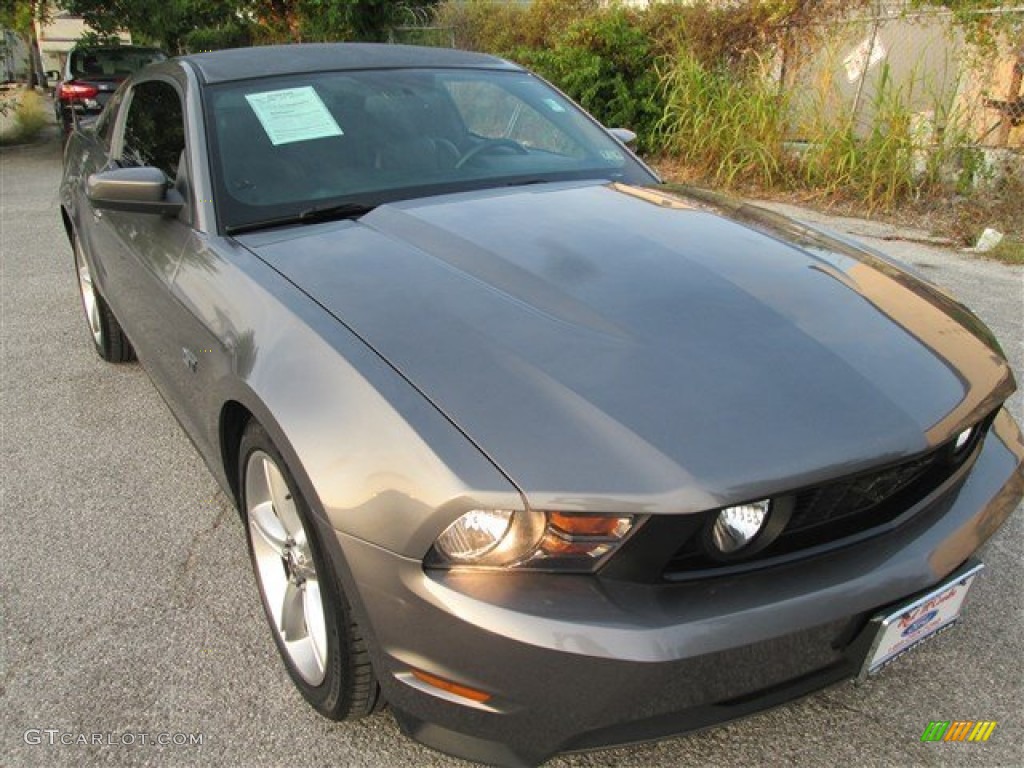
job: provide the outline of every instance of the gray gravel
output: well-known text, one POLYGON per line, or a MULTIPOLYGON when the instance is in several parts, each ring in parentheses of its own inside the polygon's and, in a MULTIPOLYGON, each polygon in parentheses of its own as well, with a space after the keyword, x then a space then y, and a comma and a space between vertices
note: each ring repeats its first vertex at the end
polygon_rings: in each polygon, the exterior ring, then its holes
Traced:
MULTIPOLYGON (((2 253, 2 383, 2 509, 0 513, 0 698, 3 765, 283 765, 292 763, 340 766, 463 765, 404 739, 387 713, 356 724, 329 724, 304 705, 283 670, 260 610, 238 518, 138 366, 105 366, 92 351, 78 302, 69 249, 58 219, 59 152, 53 144, 3 150, 0 165, 0 249, 2 253), (49 746, 25 743, 26 729, 56 729, 69 733, 133 735, 137 744, 49 746), (203 733, 202 746, 143 746, 137 734, 203 733)), ((845 683, 775 711, 701 734, 650 745, 557 759, 552 766, 809 765, 1021 765, 1024 761, 1022 542, 1024 515, 1019 511, 984 553, 989 568, 971 596, 966 624, 898 663, 864 687, 845 683), (931 719, 985 719, 999 722, 986 744, 921 744, 920 733, 931 719)), ((921 236, 859 221, 795 213, 857 235, 911 263, 970 304, 1000 337, 1018 372, 1024 368, 1024 271, 909 242, 876 238, 921 236)), ((1019 421, 1022 401, 1018 395, 1012 403, 1019 421)))

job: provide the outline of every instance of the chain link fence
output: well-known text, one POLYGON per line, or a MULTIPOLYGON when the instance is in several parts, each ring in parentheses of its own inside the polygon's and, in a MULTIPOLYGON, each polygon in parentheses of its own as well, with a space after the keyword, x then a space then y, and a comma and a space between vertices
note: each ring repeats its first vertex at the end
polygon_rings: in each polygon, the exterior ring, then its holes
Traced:
POLYGON ((432 9, 428 7, 401 5, 397 12, 399 23, 389 29, 388 41, 392 43, 440 47, 456 47, 456 41, 455 32, 453 27, 436 23, 432 9))
MULTIPOLYGON (((823 109, 847 115, 855 130, 864 135, 877 128, 884 112, 898 106, 909 115, 923 143, 947 141, 1020 151, 1024 146, 1024 96, 1021 77, 1024 72, 1024 40, 1003 38, 981 47, 966 41, 964 24, 950 11, 939 8, 912 10, 903 1, 879 0, 872 13, 793 30, 780 64, 782 87, 792 91, 798 113, 809 114, 823 109)), ((1024 26, 1024 6, 976 12, 974 21, 1019 20, 1024 26)))

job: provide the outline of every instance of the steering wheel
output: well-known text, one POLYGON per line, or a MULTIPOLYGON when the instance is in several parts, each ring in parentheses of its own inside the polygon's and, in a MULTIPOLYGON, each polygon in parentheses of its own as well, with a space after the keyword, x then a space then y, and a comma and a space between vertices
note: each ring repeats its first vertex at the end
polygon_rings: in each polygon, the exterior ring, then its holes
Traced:
POLYGON ((529 154, 527 149, 514 140, 503 138, 496 139, 485 139, 484 142, 467 151, 455 164, 455 169, 460 169, 471 160, 481 154, 500 148, 506 148, 514 150, 517 154, 524 155, 529 154))

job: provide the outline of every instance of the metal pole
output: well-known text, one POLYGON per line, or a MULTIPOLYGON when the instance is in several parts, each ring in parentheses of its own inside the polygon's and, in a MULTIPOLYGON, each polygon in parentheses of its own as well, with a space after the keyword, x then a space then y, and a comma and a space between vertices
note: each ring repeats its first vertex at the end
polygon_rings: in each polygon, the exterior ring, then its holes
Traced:
POLYGON ((871 35, 865 63, 858 84, 852 108, 850 122, 852 126, 856 120, 865 84, 870 67, 871 58, 874 51, 880 24, 880 8, 876 3, 871 35))
MULTIPOLYGON (((1011 72, 1010 82, 1006 98, 1007 104, 1012 104, 1020 98, 1022 81, 1024 77, 1024 45, 1018 51, 1016 61, 1011 72)), ((999 132, 997 138, 997 145, 1006 146, 1009 142, 1010 133, 1013 122, 1013 113, 1008 111, 1003 116, 1002 121, 999 125, 999 132)))

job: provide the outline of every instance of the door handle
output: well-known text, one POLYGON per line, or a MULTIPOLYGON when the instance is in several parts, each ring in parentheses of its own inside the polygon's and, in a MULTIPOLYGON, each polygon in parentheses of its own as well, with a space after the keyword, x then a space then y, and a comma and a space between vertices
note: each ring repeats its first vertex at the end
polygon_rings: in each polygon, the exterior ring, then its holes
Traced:
POLYGON ((185 364, 192 373, 197 373, 198 361, 197 357, 190 349, 183 347, 182 350, 182 359, 185 364))

